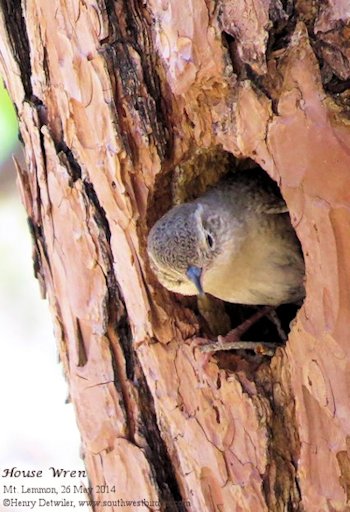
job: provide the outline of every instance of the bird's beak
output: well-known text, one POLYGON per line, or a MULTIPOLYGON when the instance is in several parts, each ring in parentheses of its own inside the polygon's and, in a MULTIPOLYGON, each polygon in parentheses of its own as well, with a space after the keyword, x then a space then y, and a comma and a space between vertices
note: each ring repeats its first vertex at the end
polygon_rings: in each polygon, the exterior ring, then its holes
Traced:
POLYGON ((205 294, 203 290, 201 282, 202 268, 201 268, 194 266, 189 266, 186 273, 187 277, 193 282, 200 296, 204 296, 205 294))

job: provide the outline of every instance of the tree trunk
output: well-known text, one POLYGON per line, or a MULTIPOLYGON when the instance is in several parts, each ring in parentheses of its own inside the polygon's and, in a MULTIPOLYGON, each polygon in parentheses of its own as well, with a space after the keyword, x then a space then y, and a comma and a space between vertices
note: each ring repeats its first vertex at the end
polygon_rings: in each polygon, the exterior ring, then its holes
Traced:
POLYGON ((115 505, 93 505, 93 510, 120 510, 116 500, 147 500, 147 505, 126 504, 123 510, 153 510, 176 511, 350 511, 350 402, 349 398, 350 244, 350 140, 349 117, 350 53, 348 41, 350 11, 346 0, 309 1, 251 0, 187 1, 181 0, 119 1, 1 0, 0 69, 18 112, 27 168, 18 168, 19 183, 33 237, 35 273, 51 306, 58 344, 81 434, 84 457, 95 500, 115 500, 115 505), (175 199, 197 195, 226 171, 230 157, 254 160, 279 183, 305 255, 307 296, 286 343, 270 361, 262 358, 258 365, 233 355, 212 357, 205 370, 191 339, 201 334, 203 325, 194 300, 182 298, 164 290, 151 272, 145 248, 148 229, 175 199), (110 493, 99 494, 97 484, 110 485, 110 493))

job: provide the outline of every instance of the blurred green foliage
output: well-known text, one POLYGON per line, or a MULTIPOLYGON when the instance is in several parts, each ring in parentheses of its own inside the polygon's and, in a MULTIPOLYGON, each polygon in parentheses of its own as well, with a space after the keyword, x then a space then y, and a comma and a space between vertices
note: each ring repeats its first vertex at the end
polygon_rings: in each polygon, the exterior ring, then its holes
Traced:
POLYGON ((16 114, 13 105, 5 88, 0 77, 0 166, 5 161, 13 150, 18 141, 18 124, 16 114))

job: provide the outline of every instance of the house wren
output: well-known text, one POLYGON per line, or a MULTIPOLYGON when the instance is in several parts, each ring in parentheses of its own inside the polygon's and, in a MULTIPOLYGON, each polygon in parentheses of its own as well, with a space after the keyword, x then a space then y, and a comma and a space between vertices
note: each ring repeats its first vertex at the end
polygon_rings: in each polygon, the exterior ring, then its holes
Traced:
POLYGON ((268 178, 262 170, 235 171, 230 178, 221 182, 193 201, 175 206, 156 222, 150 231, 148 239, 148 251, 152 267, 160 282, 169 290, 185 295, 203 294, 208 293, 225 301, 242 304, 277 306, 284 303, 296 302, 304 297, 304 262, 300 245, 292 226, 286 205, 281 196, 277 185, 268 178))

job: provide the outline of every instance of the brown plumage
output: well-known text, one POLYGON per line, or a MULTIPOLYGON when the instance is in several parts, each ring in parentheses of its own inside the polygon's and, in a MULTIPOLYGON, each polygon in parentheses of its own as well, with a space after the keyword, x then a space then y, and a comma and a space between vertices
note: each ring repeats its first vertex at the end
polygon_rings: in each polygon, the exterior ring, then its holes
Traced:
POLYGON ((148 251, 153 269, 161 283, 168 289, 181 294, 190 295, 203 291, 228 302, 244 304, 277 306, 284 303, 296 302, 304 297, 304 263, 299 242, 292 227, 286 205, 282 198, 276 185, 262 171, 256 170, 237 171, 227 180, 221 182, 194 201, 174 207, 155 223, 148 235, 148 251))

